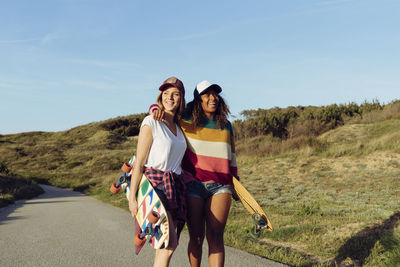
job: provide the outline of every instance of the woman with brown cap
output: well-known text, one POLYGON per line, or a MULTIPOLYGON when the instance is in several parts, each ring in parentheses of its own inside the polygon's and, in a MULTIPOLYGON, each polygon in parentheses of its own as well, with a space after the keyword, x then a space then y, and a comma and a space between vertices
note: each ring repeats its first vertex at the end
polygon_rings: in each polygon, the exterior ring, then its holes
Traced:
POLYGON ((143 174, 145 174, 147 178, 155 189, 158 195, 165 205, 169 218, 173 219, 169 221, 170 229, 170 237, 168 247, 156 250, 154 262, 154 266, 168 266, 172 255, 178 244, 179 234, 182 229, 186 219, 186 189, 182 179, 182 174, 181 161, 183 157, 187 146, 183 132, 177 124, 184 109, 185 105, 184 95, 185 91, 183 84, 180 80, 174 77, 169 77, 159 88, 160 92, 157 98, 158 105, 165 113, 163 121, 157 121, 150 115, 145 118, 142 123, 139 134, 136 154, 135 165, 132 175, 131 182, 131 188, 129 198, 129 208, 133 217, 135 217, 138 210, 138 205, 135 198, 139 183, 143 174))

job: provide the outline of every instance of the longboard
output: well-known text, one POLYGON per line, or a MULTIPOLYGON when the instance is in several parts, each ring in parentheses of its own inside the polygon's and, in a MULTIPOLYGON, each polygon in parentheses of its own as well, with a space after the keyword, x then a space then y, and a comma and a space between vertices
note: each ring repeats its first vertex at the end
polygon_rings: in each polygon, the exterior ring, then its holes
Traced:
POLYGON ((254 198, 242 184, 233 176, 233 184, 235 192, 239 199, 243 205, 248 211, 252 215, 252 219, 254 224, 254 229, 252 234, 257 237, 262 229, 266 229, 272 232, 273 228, 272 225, 266 214, 258 203, 254 198))
MULTIPOLYGON (((147 239, 151 246, 156 249, 167 247, 169 242, 169 219, 165 208, 153 187, 146 177, 147 176, 143 175, 139 184, 136 198, 138 205, 138 211, 135 218, 135 226, 136 234, 134 238, 135 248, 135 253, 139 254, 147 239)), ((110 187, 110 191, 115 194, 119 192, 122 188, 128 200, 130 189, 130 183, 135 157, 133 156, 129 162, 124 163, 121 169, 123 172, 117 182, 110 187)))

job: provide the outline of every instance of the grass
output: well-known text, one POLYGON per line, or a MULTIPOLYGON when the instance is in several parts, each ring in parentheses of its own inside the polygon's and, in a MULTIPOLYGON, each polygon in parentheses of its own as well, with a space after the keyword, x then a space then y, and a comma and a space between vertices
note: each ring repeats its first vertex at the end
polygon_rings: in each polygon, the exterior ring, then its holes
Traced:
POLYGON ((4 207, 15 202, 16 200, 25 199, 29 199, 37 196, 44 192, 42 188, 33 180, 21 177, 9 175, 0 175, 0 207, 4 207))
MULTIPOLYGON (((367 258, 371 253, 354 258, 349 261, 348 257, 343 258, 344 251, 364 251, 373 243, 365 238, 361 237, 358 244, 352 243, 342 248, 352 237, 367 227, 376 224, 384 224, 385 220, 399 211, 400 195, 399 167, 392 162, 397 162, 400 158, 399 153, 377 152, 366 156, 348 156, 327 158, 326 156, 311 156, 305 159, 299 154, 294 153, 280 157, 258 157, 258 162, 263 162, 262 166, 254 166, 254 156, 239 157, 238 165, 243 167, 244 172, 240 174, 242 181, 255 196, 267 212, 275 228, 273 232, 266 232, 261 236, 265 244, 274 244, 283 247, 288 247, 305 256, 294 261, 284 261, 290 264, 298 266, 335 261, 342 263, 346 260, 355 264, 368 262, 367 258)), ((246 215, 246 211, 238 207, 233 207, 229 220, 230 229, 236 234, 244 225, 248 225, 247 231, 250 231, 251 221, 246 215)), ((398 228, 389 226, 388 233, 400 233, 398 228)), ((266 248, 263 256, 274 258, 266 248)), ((375 243, 385 236, 383 231, 376 238, 375 243)), ((237 242, 228 241, 239 247, 246 246, 237 242)), ((397 225, 398 220, 394 219, 397 225)))
MULTIPOLYGON (((241 181, 259 202, 268 215, 274 227, 274 232, 263 231, 258 239, 251 237, 252 224, 250 216, 240 203, 233 202, 225 234, 225 244, 268 258, 295 266, 331 266, 335 264, 343 266, 395 266, 400 257, 400 230, 399 226, 400 198, 400 119, 390 119, 371 123, 347 124, 317 137, 309 137, 283 142, 268 135, 242 140, 237 143, 239 174, 241 181)), ((119 135, 114 128, 110 130, 105 128, 103 122, 77 127, 68 131, 52 133, 36 132, 0 136, 0 160, 13 172, 28 179, 46 181, 56 186, 73 188, 103 201, 127 210, 127 202, 122 194, 112 195, 107 188, 119 177, 121 163, 128 160, 135 151, 137 138, 119 135)), ((110 119, 106 126, 111 127, 114 123, 110 119)))

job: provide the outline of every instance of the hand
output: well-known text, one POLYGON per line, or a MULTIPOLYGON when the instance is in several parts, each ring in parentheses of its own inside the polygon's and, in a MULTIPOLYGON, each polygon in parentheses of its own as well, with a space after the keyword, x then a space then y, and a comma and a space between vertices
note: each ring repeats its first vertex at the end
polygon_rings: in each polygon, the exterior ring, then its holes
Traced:
POLYGON ((153 104, 149 107, 149 111, 148 112, 150 115, 153 114, 153 111, 159 109, 159 106, 157 104, 153 104))
POLYGON ((234 189, 232 193, 232 197, 235 201, 239 201, 240 200, 235 190, 234 189))
POLYGON ((164 116, 165 112, 158 109, 157 110, 153 110, 153 118, 157 121, 164 121, 164 116))
POLYGON ((137 213, 138 209, 137 201, 135 200, 129 200, 129 209, 131 213, 132 217, 135 217, 137 213))

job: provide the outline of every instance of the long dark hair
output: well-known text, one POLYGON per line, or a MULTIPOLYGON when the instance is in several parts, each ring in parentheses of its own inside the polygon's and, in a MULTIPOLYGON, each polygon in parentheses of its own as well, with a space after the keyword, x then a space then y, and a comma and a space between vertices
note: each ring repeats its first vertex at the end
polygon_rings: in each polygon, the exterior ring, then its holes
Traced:
MULTIPOLYGON (((197 95, 192 101, 187 104, 187 108, 186 111, 189 115, 192 122, 195 127, 200 126, 204 124, 207 118, 204 112, 201 104, 202 102, 200 95, 197 95)), ((221 96, 217 94, 219 100, 218 101, 218 105, 217 109, 215 113, 215 120, 216 118, 218 128, 223 129, 226 125, 228 122, 227 116, 231 113, 227 105, 224 100, 221 96)))

